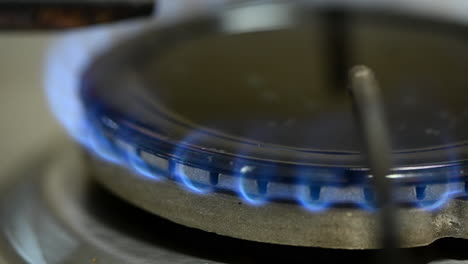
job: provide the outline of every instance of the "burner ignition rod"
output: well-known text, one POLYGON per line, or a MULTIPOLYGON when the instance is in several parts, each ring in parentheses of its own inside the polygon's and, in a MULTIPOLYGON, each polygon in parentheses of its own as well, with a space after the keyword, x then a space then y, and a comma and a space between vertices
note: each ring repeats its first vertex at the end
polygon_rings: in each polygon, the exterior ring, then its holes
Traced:
POLYGON ((387 251, 389 256, 385 256, 389 264, 391 262, 396 263, 394 251, 398 248, 398 243, 396 207, 393 200, 392 183, 388 177, 392 165, 391 148, 380 89, 374 74, 371 69, 365 66, 355 66, 350 73, 351 94, 353 99, 355 116, 359 125, 365 146, 365 151, 372 176, 372 180, 375 190, 376 200, 380 215, 380 237, 382 245, 387 251))

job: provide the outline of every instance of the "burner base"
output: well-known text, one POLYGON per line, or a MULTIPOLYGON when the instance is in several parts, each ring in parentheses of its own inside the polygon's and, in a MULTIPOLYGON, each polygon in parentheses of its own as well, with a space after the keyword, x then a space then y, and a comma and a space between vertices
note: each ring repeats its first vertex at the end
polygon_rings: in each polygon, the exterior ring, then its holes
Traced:
MULTIPOLYGON (((21 169, 13 171, 8 175, 0 175, 0 263, 7 263, 95 263, 135 264, 152 263, 174 264, 181 263, 263 263, 268 262, 299 263, 306 259, 313 259, 318 262, 341 263, 352 263, 357 262, 365 264, 378 262, 379 250, 361 250, 357 251, 303 247, 295 247, 253 242, 225 237, 178 225, 133 206, 113 195, 90 178, 81 153, 76 146, 66 143, 57 150, 45 149, 37 156, 22 160, 21 169)), ((425 247, 401 250, 405 255, 414 256, 413 263, 452 263, 449 261, 437 261, 443 259, 468 259, 468 240, 454 239, 443 239, 425 247)), ((171 188, 179 187, 159 183, 162 188, 169 191, 158 194, 150 191, 142 196, 148 205, 167 202, 168 213, 181 214, 198 210, 198 214, 206 216, 206 223, 215 216, 209 211, 203 211, 208 205, 202 204, 198 207, 187 210, 187 206, 194 206, 196 201, 205 196, 196 196, 181 190, 170 193, 171 188), (173 201, 167 200, 178 195, 184 197, 185 201, 178 198, 173 201), (185 207, 180 207, 179 202, 186 202, 185 207)), ((451 235, 455 235, 457 229, 463 226, 456 217, 442 219, 443 213, 434 214, 433 222, 445 227, 445 231, 440 231, 440 236, 447 235, 448 229, 452 230, 451 235)), ((239 214, 231 219, 224 215, 227 225, 240 222, 245 215, 239 214)), ((243 210, 258 210, 259 214, 271 209, 254 208, 243 204, 236 204, 243 210)), ((456 206, 460 206, 458 215, 463 215, 463 200, 458 205, 452 204, 452 211, 457 211, 456 206)), ((306 218, 300 221, 314 223, 310 212, 302 212, 306 218)), ((219 196, 228 204, 234 203, 233 197, 219 196)), ((419 233, 431 232, 423 222, 419 233)), ((343 239, 356 232, 351 229, 342 234, 343 239)), ((133 188, 142 190, 145 184, 139 181, 133 188)), ((121 170, 122 175, 114 175, 117 182, 123 183, 119 178, 125 175, 121 170)), ((146 189, 157 191, 151 183, 146 189)), ((113 168, 109 167, 103 170, 116 172, 113 168)), ((336 224, 335 220, 330 218, 330 225, 336 224)), ((267 221, 264 226, 272 226, 271 221, 267 221)), ((246 221, 244 227, 253 230, 246 221)), ((356 228, 357 222, 349 221, 356 228)), ((234 230, 240 226, 233 226, 234 230)))
MULTIPOLYGON (((230 237, 260 242, 285 245, 342 249, 374 249, 379 248, 377 235, 379 226, 376 213, 358 208, 330 208, 321 212, 312 212, 297 204, 277 202, 272 202, 259 206, 248 204, 236 196, 224 193, 198 194, 188 191, 173 181, 167 180, 156 180, 139 176, 121 168, 90 159, 93 169, 93 175, 103 184, 119 196, 141 208, 179 224, 230 237)), ((398 211, 398 217, 402 240, 400 244, 404 247, 414 247, 427 245, 440 238, 449 237, 468 238, 468 222, 463 220, 468 213, 468 201, 461 199, 454 199, 438 210, 428 211, 412 207, 401 207, 398 211)))

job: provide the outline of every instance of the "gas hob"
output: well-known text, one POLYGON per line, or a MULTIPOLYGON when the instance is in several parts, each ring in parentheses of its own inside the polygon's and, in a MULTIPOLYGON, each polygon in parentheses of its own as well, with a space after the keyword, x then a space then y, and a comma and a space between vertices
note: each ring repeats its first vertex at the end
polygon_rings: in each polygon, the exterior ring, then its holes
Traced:
MULTIPOLYGON (((13 88, 5 90, 4 123, 11 125, 5 131, 5 157, 9 164, 2 186, 2 243, 6 263, 87 263, 191 263, 195 262, 218 263, 255 263, 268 261, 301 262, 305 259, 316 259, 329 262, 364 259, 377 262, 381 250, 363 250, 355 251, 317 248, 375 248, 374 236, 378 224, 372 208, 349 206, 323 209, 322 204, 309 201, 346 196, 345 201, 372 201, 372 192, 363 188, 347 189, 328 187, 307 184, 307 202, 301 211, 285 211, 283 202, 263 204, 262 195, 270 194, 275 185, 269 179, 263 180, 245 178, 240 192, 242 196, 232 199, 232 193, 239 193, 238 186, 228 178, 223 178, 223 169, 215 175, 202 166, 161 160, 160 153, 139 150, 136 169, 147 168, 147 164, 172 171, 180 167, 188 176, 169 181, 154 183, 147 170, 131 171, 83 155, 80 147, 61 136, 50 138, 54 134, 61 135, 45 110, 38 111, 41 93, 23 92, 18 86, 38 87, 42 82, 40 76, 44 70, 41 58, 50 39, 58 38, 58 46, 76 41, 84 43, 96 38, 104 49, 108 41, 140 27, 139 22, 106 28, 88 29, 69 33, 68 37, 25 33, 5 34, 5 49, 21 55, 22 45, 34 45, 26 58, 35 61, 26 65, 17 60, 10 64, 5 78, 13 88), (29 69, 33 78, 17 78, 8 75, 15 71, 29 69), (290 240, 286 234, 299 227, 307 232, 300 232, 303 240, 290 240), (15 119, 10 113, 17 110, 18 105, 10 103, 16 100, 29 103, 19 111, 15 119), (222 192, 205 195, 207 185, 218 185, 222 192), (271 215, 274 221, 254 220, 261 215, 271 215), (22 138, 46 142, 47 147, 27 141, 22 142, 22 138), (170 222, 136 207, 141 207, 171 220, 170 222), (128 174, 146 176, 128 181, 128 174), (44 131, 36 120, 44 116, 44 131), (326 231, 339 227, 332 237, 326 231), (292 215, 303 222, 290 221, 292 215), (109 183, 109 174, 117 180, 109 183), (208 202, 217 198, 218 204, 208 202), (224 212, 218 216, 212 212, 224 212), (283 226, 283 231, 274 229, 283 226)), ((465 192, 465 182, 443 183, 405 186, 401 191, 412 201, 420 202, 422 208, 404 209, 401 218, 409 241, 407 246, 422 246, 400 251, 416 263, 442 262, 446 259, 468 259, 463 252, 467 242, 461 239, 442 239, 430 244, 434 240, 444 237, 464 237, 467 230, 463 220, 466 200, 461 196, 455 200, 444 200, 444 204, 422 203, 428 200, 440 201, 447 188, 459 194, 465 192)), ((91 44, 88 51, 80 53, 80 64, 69 64, 71 76, 94 56, 96 48, 91 44)), ((235 167, 240 171, 250 172, 250 166, 235 167)), ((59 59, 69 52, 77 52, 69 45, 69 50, 59 55, 59 59)), ((250 84, 259 85, 259 78, 252 78, 250 84)), ((102 123, 112 129, 112 119, 102 123)), ((462 169, 457 167, 457 174, 463 174, 462 169)), ((428 134, 441 133, 432 129, 428 134)), ((62 61, 62 67, 70 62, 62 61)), ((63 84, 71 80, 63 78, 63 84)))

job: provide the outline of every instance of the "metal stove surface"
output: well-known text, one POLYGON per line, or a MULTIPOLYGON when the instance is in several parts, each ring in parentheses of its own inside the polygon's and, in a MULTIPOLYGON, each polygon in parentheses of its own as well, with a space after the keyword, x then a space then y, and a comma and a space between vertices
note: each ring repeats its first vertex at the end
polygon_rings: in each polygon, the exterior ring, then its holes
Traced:
MULTIPOLYGON (((245 263, 282 262, 297 263, 315 261, 322 263, 332 263, 348 261, 371 263, 376 261, 380 252, 376 250, 355 251, 279 246, 245 241, 224 237, 180 226, 144 212, 120 200, 89 179, 80 158, 78 147, 65 138, 46 109, 42 93, 43 55, 54 35, 21 33, 21 34, 0 34, 1 64, 0 78, 3 86, 0 92, 0 121, 2 125, 0 147, 0 187, 1 191, 0 214, 0 263, 212 263, 245 263)), ((415 263, 454 263, 468 259, 468 241, 456 239, 444 239, 425 247, 404 250, 415 263)))

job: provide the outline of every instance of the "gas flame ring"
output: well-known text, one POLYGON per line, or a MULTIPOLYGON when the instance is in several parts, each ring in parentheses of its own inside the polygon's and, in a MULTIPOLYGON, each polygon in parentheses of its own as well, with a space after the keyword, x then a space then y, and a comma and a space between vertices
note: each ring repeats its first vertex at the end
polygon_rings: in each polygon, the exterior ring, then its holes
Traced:
MULTIPOLYGON (((128 102, 129 96, 123 92, 130 90, 142 92, 140 79, 136 78, 134 69, 140 66, 134 58, 143 58, 148 54, 139 52, 145 47, 162 52, 167 47, 172 46, 178 42, 197 37, 201 34, 208 34, 217 27, 202 27, 198 23, 194 31, 185 29, 189 24, 184 24, 181 30, 165 30, 152 35, 142 35, 127 43, 120 45, 93 64, 84 78, 85 82, 89 81, 94 88, 93 92, 99 96, 95 98, 78 97, 79 91, 73 80, 69 96, 65 98, 59 93, 64 85, 68 86, 68 77, 78 78, 79 74, 58 72, 51 72, 52 80, 61 77, 61 81, 55 81, 56 89, 50 89, 48 94, 52 102, 66 102, 66 109, 78 110, 75 115, 61 113, 64 105, 54 106, 54 111, 70 132, 74 136, 88 149, 98 157, 112 163, 127 167, 146 178, 158 180, 168 178, 179 182, 190 191, 205 194, 215 191, 226 191, 237 194, 251 204, 262 205, 277 199, 298 202, 311 211, 319 211, 332 205, 344 203, 352 203, 364 208, 372 207, 373 192, 368 183, 367 174, 344 168, 348 172, 343 176, 336 176, 334 169, 315 167, 309 170, 292 173, 293 177, 283 177, 281 169, 284 164, 278 164, 278 171, 261 168, 263 164, 239 158, 231 158, 232 166, 219 166, 220 159, 214 158, 212 162, 206 163, 195 160, 191 149, 183 145, 190 145, 192 132, 197 134, 201 131, 190 132, 180 142, 188 141, 183 144, 177 144, 171 149, 162 149, 151 146, 157 140, 153 138, 145 139, 152 144, 142 144, 134 138, 144 137, 136 130, 125 136, 120 132, 121 120, 112 118, 108 112, 102 111, 91 114, 89 106, 95 106, 107 101, 109 92, 108 87, 113 87, 114 99, 121 98, 128 102), (82 111, 90 114, 90 121, 85 121, 82 111), (357 175, 360 180, 356 182, 349 181, 357 175), (78 107, 70 107, 70 103, 74 103, 78 107), (123 141, 128 147, 120 147, 123 141), (87 107, 80 107, 83 102, 87 107), (196 169, 198 173, 191 173, 196 169), (135 89, 126 89, 130 86, 135 89), (342 181, 337 183, 336 178, 342 181)), ((389 177, 399 184, 395 191, 398 201, 412 203, 416 206, 431 210, 437 209, 453 196, 457 196, 465 193, 465 171, 466 163, 456 163, 467 159, 465 157, 450 157, 446 160, 452 164, 425 168, 417 167, 410 169, 396 169, 389 177)), ((49 67, 56 70, 64 67, 49 67)), ((66 56, 56 56, 62 60, 66 56)), ((425 163, 417 159, 417 164, 425 163)), ((238 156, 243 153, 231 153, 238 156)), ((334 159, 338 155, 329 155, 334 159)))
MULTIPOLYGON (((128 132, 125 137, 121 137, 122 133, 118 131, 119 127, 107 118, 91 118, 89 124, 91 139, 86 147, 91 153, 107 162, 126 167, 136 175, 155 181, 168 180, 173 180, 179 183, 181 187, 196 194, 205 195, 215 192, 227 193, 239 196, 244 202, 253 206, 262 206, 272 202, 283 202, 299 204, 304 209, 313 212, 322 212, 331 207, 342 206, 356 206, 365 210, 371 211, 375 210, 373 191, 370 182, 361 180, 353 183, 347 183, 339 184, 314 181, 313 170, 297 169, 296 181, 285 180, 278 176, 276 170, 258 171, 258 167, 247 164, 241 159, 231 161, 232 170, 228 172, 216 169, 215 160, 211 157, 207 157, 207 164, 195 164, 189 160, 189 150, 183 146, 196 139, 198 132, 193 132, 179 145, 172 149, 172 153, 161 153, 157 155, 155 150, 149 151, 140 147, 129 139, 128 132)), ((453 180, 450 175, 463 173, 461 166, 432 170, 432 174, 446 174, 445 181, 437 180, 419 181, 411 183, 406 182, 398 184, 395 192, 396 200, 403 205, 409 205, 426 210, 433 211, 441 208, 451 199, 455 197, 465 195, 465 181, 453 180)), ((345 170, 334 169, 326 173, 337 175, 343 174, 339 177, 350 177, 345 170)), ((391 174, 390 178, 398 179, 398 174, 391 174)), ((370 179, 373 177, 361 172, 357 174, 365 175, 370 179)), ((411 173, 428 173, 414 171, 411 173)))

